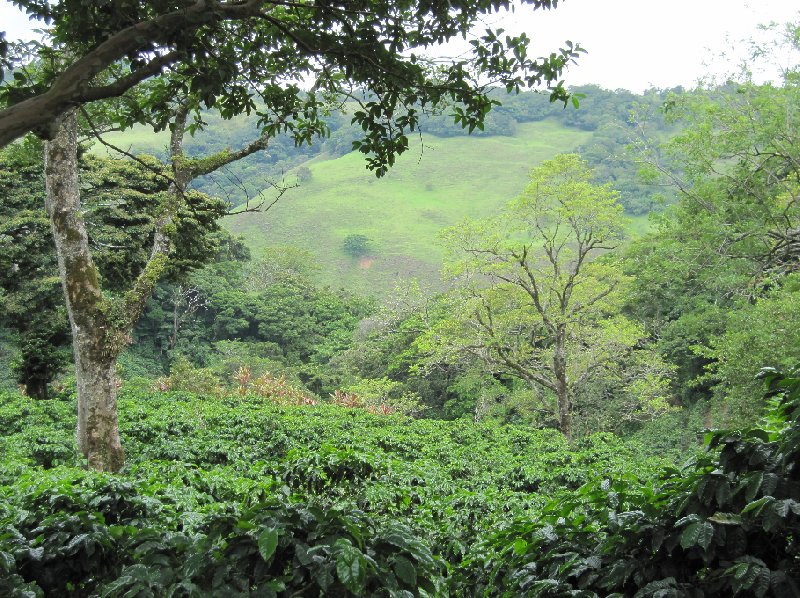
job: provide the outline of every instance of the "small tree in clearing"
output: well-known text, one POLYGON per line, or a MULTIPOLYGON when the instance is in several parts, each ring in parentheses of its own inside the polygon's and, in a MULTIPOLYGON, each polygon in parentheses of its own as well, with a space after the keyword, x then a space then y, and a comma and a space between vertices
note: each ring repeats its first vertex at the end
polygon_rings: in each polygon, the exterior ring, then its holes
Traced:
POLYGON ((362 234, 351 234, 344 238, 343 247, 344 251, 354 258, 364 257, 368 252, 371 239, 362 234))

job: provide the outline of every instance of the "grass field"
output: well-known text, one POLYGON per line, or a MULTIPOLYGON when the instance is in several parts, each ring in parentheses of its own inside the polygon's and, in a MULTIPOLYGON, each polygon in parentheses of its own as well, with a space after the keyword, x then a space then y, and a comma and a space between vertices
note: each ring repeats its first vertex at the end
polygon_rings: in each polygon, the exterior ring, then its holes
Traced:
POLYGON ((438 283, 442 250, 437 243, 437 233, 465 218, 489 215, 518 194, 525 186, 530 168, 558 153, 569 151, 590 138, 591 133, 568 129, 553 121, 521 124, 515 137, 441 138, 427 136, 401 157, 386 177, 378 179, 366 169, 363 155, 352 153, 334 160, 316 159, 307 164, 313 174, 313 179, 288 192, 269 212, 262 214, 245 214, 226 219, 225 226, 233 232, 244 236, 256 256, 262 248, 272 245, 294 244, 311 251, 322 266, 322 281, 335 286, 344 286, 363 293, 381 294, 392 289, 398 280, 416 278, 435 287, 438 283), (371 239, 369 259, 357 260, 347 255, 341 246, 348 234, 363 234, 371 239))
MULTIPOLYGON (((306 163, 312 173, 312 179, 288 191, 267 213, 249 213, 229 217, 222 222, 231 232, 243 236, 257 258, 266 246, 295 245, 311 252, 321 267, 320 282, 336 287, 345 287, 359 293, 380 296, 392 290, 399 281, 416 278, 425 286, 439 288, 442 250, 437 241, 439 231, 464 219, 490 215, 524 189, 531 168, 558 153, 568 152, 590 141, 592 133, 564 126, 553 118, 539 122, 520 124, 514 136, 438 138, 430 135, 412 142, 412 146, 382 180, 366 169, 363 154, 351 153, 336 159, 320 156, 306 163), (366 235, 370 240, 369 255, 361 259, 352 258, 343 249, 344 238, 352 234, 366 235)), ((163 153, 168 140, 166 133, 153 134, 142 127, 108 137, 111 142, 136 152, 163 153)), ((647 216, 629 219, 629 233, 634 236, 648 230, 647 216)), ((244 136, 241 122, 214 122, 212 127, 235 127, 228 134, 244 136)), ((205 131, 196 142, 204 143, 205 131)), ((100 145, 94 151, 106 151, 100 145)))

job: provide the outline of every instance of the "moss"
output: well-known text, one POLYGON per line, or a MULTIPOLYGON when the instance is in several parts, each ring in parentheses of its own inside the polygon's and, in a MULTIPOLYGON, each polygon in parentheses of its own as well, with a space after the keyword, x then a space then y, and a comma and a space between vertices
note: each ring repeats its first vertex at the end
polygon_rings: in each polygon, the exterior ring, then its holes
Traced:
POLYGON ((103 354, 109 357, 116 357, 131 342, 130 333, 138 318, 144 305, 151 295, 155 286, 166 270, 169 260, 169 256, 165 254, 159 254, 151 258, 136 281, 133 288, 120 297, 111 298, 103 302, 102 309, 106 322, 106 332, 103 339, 103 354))
POLYGON ((89 467, 97 471, 112 472, 117 472, 124 466, 125 454, 120 442, 116 412, 112 412, 98 407, 91 408, 86 428, 91 431, 88 440, 88 449, 86 455, 89 467))

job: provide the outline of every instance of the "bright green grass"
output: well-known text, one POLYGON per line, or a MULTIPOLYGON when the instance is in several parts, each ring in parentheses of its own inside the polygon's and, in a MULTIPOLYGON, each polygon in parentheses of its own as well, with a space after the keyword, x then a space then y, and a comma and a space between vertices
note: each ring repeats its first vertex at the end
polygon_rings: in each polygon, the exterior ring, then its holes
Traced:
POLYGON ((644 235, 651 231, 651 224, 649 215, 639 215, 635 216, 626 216, 626 224, 625 228, 627 236, 632 239, 635 239, 644 235))
MULTIPOLYGON (((151 155, 166 156, 169 143, 169 132, 163 131, 155 134, 150 127, 138 125, 123 132, 104 133, 103 138, 109 143, 123 150, 138 154, 142 153, 151 155)), ((121 157, 117 153, 96 141, 90 150, 99 156, 121 157)))
MULTIPOLYGON (((203 118, 207 125, 206 129, 196 133, 186 145, 201 151, 207 145, 218 150, 228 145, 230 139, 252 140, 258 137, 259 133, 255 122, 256 116, 244 116, 231 120, 224 120, 216 113, 204 113, 203 118)), ((168 155, 169 137, 169 132, 164 130, 155 134, 150 126, 142 125, 137 125, 124 131, 104 134, 103 138, 109 143, 123 150, 137 154, 144 153, 164 158, 168 155)), ((95 141, 91 151, 102 156, 120 157, 118 153, 95 141)))
POLYGON ((519 125, 516 136, 438 138, 426 135, 423 145, 415 143, 383 180, 365 169, 364 156, 354 153, 332 160, 316 159, 308 164, 313 174, 312 180, 288 192, 269 212, 262 214, 245 214, 226 219, 225 224, 232 232, 243 235, 256 256, 262 248, 272 245, 293 244, 310 250, 322 266, 322 282, 378 295, 390 291, 398 280, 415 278, 434 286, 438 285, 442 250, 437 243, 437 232, 466 218, 490 215, 523 190, 532 167, 560 152, 567 152, 590 139, 591 133, 565 128, 553 120, 519 125), (358 260, 349 257, 342 249, 343 241, 348 234, 364 234, 372 240, 370 259, 358 260))
MULTIPOLYGON (((352 153, 336 159, 317 158, 307 164, 313 173, 313 180, 287 192, 267 213, 251 213, 224 219, 224 225, 233 232, 242 235, 257 257, 264 247, 276 245, 295 245, 309 250, 321 266, 321 283, 379 296, 391 291, 399 281, 415 278, 427 286, 439 287, 442 249, 436 241, 439 231, 464 219, 491 215, 524 189, 531 168, 558 153, 570 151, 591 139, 592 133, 564 127, 554 119, 518 125, 516 136, 440 138, 426 135, 421 143, 417 140, 384 179, 378 179, 365 168, 364 155, 352 153), (353 259, 343 251, 343 240, 350 234, 364 234, 371 239, 370 256, 362 260, 353 259)), ((111 134, 106 139, 119 146, 137 152, 164 154, 168 143, 168 133, 154 134, 146 127, 137 127, 123 133, 111 134)), ((210 114, 209 132, 226 126, 226 136, 249 137, 243 129, 253 124, 242 121, 224 121, 210 114)), ((649 228, 647 216, 632 217, 627 226, 630 237, 640 236, 649 228)), ((197 134, 201 144, 208 132, 197 134)), ((96 144, 95 151, 105 153, 105 148, 96 144)))

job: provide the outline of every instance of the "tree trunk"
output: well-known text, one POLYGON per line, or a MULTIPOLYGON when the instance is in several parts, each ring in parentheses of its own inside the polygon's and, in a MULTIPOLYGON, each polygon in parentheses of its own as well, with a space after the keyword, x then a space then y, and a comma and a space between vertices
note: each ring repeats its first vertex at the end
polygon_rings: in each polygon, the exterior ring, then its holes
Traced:
POLYGON ((77 342, 72 342, 75 349, 76 375, 78 394, 78 427, 77 431, 79 448, 87 458, 89 467, 99 471, 116 472, 123 466, 125 457, 119 434, 117 408, 116 401, 117 397, 116 356, 112 359, 97 359, 92 353, 91 349, 79 348, 80 344, 93 346, 97 339, 93 338, 91 334, 79 334, 77 342))
POLYGON ((77 118, 75 109, 69 109, 55 124, 53 138, 45 144, 46 205, 53 233, 72 334, 78 393, 78 418, 77 441, 91 468, 103 471, 117 471, 124 465, 124 455, 119 436, 116 400, 117 389, 116 362, 157 283, 167 266, 171 245, 169 234, 184 198, 185 189, 193 177, 212 172, 220 167, 265 148, 268 138, 263 136, 237 152, 224 151, 203 161, 188 162, 183 156, 182 147, 188 112, 188 101, 178 102, 170 144, 174 183, 171 187, 170 199, 160 207, 160 215, 156 222, 150 258, 130 290, 118 297, 103 297, 98 271, 91 257, 86 227, 81 215, 77 157, 77 118))
POLYGON ((115 373, 116 360, 120 350, 119 343, 111 342, 115 335, 107 316, 109 312, 100 287, 98 273, 91 257, 86 229, 80 211, 80 199, 77 163, 77 118, 75 110, 69 110, 58 125, 53 139, 45 144, 46 207, 51 224, 72 333, 78 395, 77 444, 91 468, 102 471, 118 471, 125 462, 119 434, 116 403, 117 385, 115 373))
POLYGON ((557 409, 558 413, 559 428, 569 441, 572 436, 571 423, 571 412, 572 408, 571 393, 567 377, 567 364, 565 330, 563 328, 557 333, 554 345, 553 366, 554 376, 556 380, 557 409))

